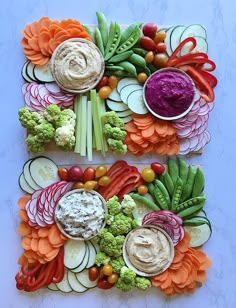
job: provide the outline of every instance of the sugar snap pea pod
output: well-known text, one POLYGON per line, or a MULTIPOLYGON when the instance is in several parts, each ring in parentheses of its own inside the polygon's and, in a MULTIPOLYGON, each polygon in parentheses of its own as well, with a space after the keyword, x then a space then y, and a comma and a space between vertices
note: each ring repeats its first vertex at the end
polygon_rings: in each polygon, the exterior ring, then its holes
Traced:
POLYGON ((113 71, 113 72, 119 70, 123 70, 125 69, 118 65, 110 65, 106 64, 105 68, 108 70, 113 71))
POLYGON ((183 218, 186 217, 187 217, 197 212, 202 209, 202 208, 204 204, 197 204, 199 205, 195 205, 188 208, 180 211, 179 213, 178 211, 178 215, 183 218))
POLYGON ((204 174, 203 173, 201 169, 199 168, 197 168, 197 169, 194 181, 192 193, 192 197, 194 197, 199 196, 202 192, 204 188, 205 182, 204 174))
POLYGON ((175 186, 175 183, 179 175, 179 168, 177 162, 173 159, 172 158, 168 158, 168 163, 167 161, 168 167, 168 171, 171 177, 174 184, 175 186))
POLYGON ((137 76, 137 72, 135 66, 131 63, 127 61, 123 61, 118 63, 120 65, 118 66, 124 67, 122 68, 133 76, 135 77, 137 76))
POLYGON ((158 187, 160 189, 166 200, 168 205, 168 209, 169 208, 171 201, 170 202, 170 197, 168 191, 165 186, 160 180, 156 179, 154 181, 156 187, 158 187))
POLYGON ((125 41, 117 48, 116 53, 119 54, 124 52, 132 48, 140 39, 142 34, 140 28, 137 26, 136 26, 133 31, 127 39, 126 41, 125 41))
POLYGON ((197 196, 199 197, 195 197, 188 200, 180 204, 176 207, 176 213, 177 213, 183 210, 193 206, 201 204, 204 205, 206 201, 206 197, 204 196, 197 196))
POLYGON ((177 179, 175 183, 174 192, 172 198, 171 205, 171 209, 174 213, 175 212, 178 205, 180 201, 181 193, 182 195, 183 184, 182 179, 179 177, 177 177, 177 179))
POLYGON ((209 220, 205 217, 193 216, 194 217, 184 219, 183 222, 184 225, 187 226, 199 226, 204 224, 208 224, 211 230, 211 224, 209 220))
POLYGON ((180 158, 178 158, 179 171, 179 175, 182 180, 183 184, 185 184, 187 180, 188 174, 188 166, 184 160, 180 158))
POLYGON ((130 193, 130 195, 135 201, 139 201, 141 203, 154 210, 160 210, 160 207, 155 203, 149 199, 136 193, 130 193))
POLYGON ((127 27, 122 33, 120 41, 120 45, 124 43, 124 42, 128 40, 128 39, 131 35, 132 33, 137 27, 140 28, 142 24, 142 22, 136 22, 132 24, 127 27))
POLYGON ((127 51, 121 54, 116 55, 112 57, 108 60, 108 63, 117 63, 125 60, 129 58, 133 53, 133 52, 134 51, 130 50, 128 51, 127 51))
POLYGON ((118 77, 133 77, 132 75, 128 73, 122 68, 122 70, 118 70, 114 71, 108 69, 105 71, 105 75, 111 76, 109 75, 114 75, 118 77))
POLYGON ((153 64, 151 63, 147 63, 147 67, 149 68, 152 73, 156 71, 157 71, 157 67, 153 64))
POLYGON ((190 164, 189 168, 187 181, 183 187, 183 189, 181 197, 181 202, 185 201, 186 200, 191 196, 193 188, 195 176, 196 174, 196 169, 191 165, 190 164))
POLYGON ((145 56, 147 52, 147 51, 141 48, 138 48, 134 47, 133 49, 132 47, 132 51, 136 54, 141 55, 139 56, 145 57, 145 56))
POLYGON ((159 188, 160 187, 155 186, 154 195, 157 202, 160 208, 164 210, 164 209, 168 209, 168 204, 166 199, 163 193, 162 192, 159 188))
POLYGON ((148 191, 153 198, 154 200, 155 198, 155 192, 154 194, 155 190, 155 187, 153 183, 149 183, 147 184, 148 188, 148 191))
POLYGON ((163 175, 163 181, 164 181, 163 183, 167 189, 169 193, 170 197, 172 197, 174 190, 174 185, 172 180, 168 172, 165 172, 163 175))
POLYGON ((89 34, 93 42, 95 42, 95 32, 92 28, 87 25, 82 24, 84 25, 83 26, 85 29, 89 34))
POLYGON ((105 55, 104 58, 105 61, 109 60, 114 54, 116 52, 121 36, 121 30, 120 25, 115 22, 111 22, 110 27, 108 39, 107 46, 106 44, 104 55, 105 55))
POLYGON ((141 56, 136 54, 132 54, 129 58, 128 60, 133 64, 136 66, 140 66, 140 67, 144 68, 146 67, 146 63, 145 59, 141 56))
POLYGON ((97 46, 100 50, 103 56, 104 54, 104 47, 100 31, 97 27, 95 30, 95 41, 97 46))
POLYGON ((97 19, 98 23, 98 27, 100 31, 103 44, 103 46, 106 46, 108 39, 108 26, 107 21, 105 15, 101 12, 96 12, 97 19))

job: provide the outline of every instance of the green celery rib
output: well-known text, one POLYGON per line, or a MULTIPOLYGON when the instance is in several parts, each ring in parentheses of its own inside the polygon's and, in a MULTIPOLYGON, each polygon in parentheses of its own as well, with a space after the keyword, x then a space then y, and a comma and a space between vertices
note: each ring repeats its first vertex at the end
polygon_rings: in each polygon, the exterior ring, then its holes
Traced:
POLYGON ((88 161, 92 161, 93 155, 92 134, 93 136, 92 123, 92 105, 91 101, 88 101, 87 104, 87 155, 88 161))
POLYGON ((98 104, 100 111, 100 115, 101 131, 101 137, 103 141, 103 147, 102 152, 105 157, 105 152, 109 151, 108 150, 108 147, 106 139, 104 135, 103 134, 103 127, 102 116, 106 111, 105 104, 105 100, 100 98, 98 95, 98 104))
POLYGON ((87 132, 87 96, 82 96, 81 107, 81 113, 80 130, 80 155, 82 156, 86 156, 87 132))
POLYGON ((90 93, 90 97, 92 105, 92 116, 94 131, 95 137, 96 149, 98 150, 102 150, 102 143, 100 131, 99 121, 97 105, 97 95, 96 90, 91 90, 90 93))
POLYGON ((76 123, 75 134, 76 140, 74 152, 76 153, 80 153, 80 131, 81 113, 81 95, 77 95, 75 99, 74 106, 74 108, 76 116, 76 123))

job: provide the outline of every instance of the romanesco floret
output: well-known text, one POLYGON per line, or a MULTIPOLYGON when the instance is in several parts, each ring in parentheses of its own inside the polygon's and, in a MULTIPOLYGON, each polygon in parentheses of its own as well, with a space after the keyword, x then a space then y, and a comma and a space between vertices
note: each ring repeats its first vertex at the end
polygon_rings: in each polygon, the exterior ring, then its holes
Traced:
POLYGON ((127 131, 120 129, 122 128, 117 127, 113 127, 108 123, 106 123, 103 128, 103 131, 104 135, 106 138, 110 138, 118 140, 124 140, 125 137, 127 133, 125 132, 127 131))
POLYGON ((59 106, 55 104, 51 104, 44 110, 43 114, 44 118, 49 122, 54 124, 58 119, 61 113, 61 110, 59 106))
POLYGON ((109 225, 114 221, 114 215, 109 214, 105 214, 105 216, 106 224, 109 225))
POLYGON ((55 130, 52 124, 46 121, 45 121, 35 126, 35 136, 37 137, 38 141, 42 143, 46 143, 50 142, 53 138, 55 133, 55 130))
POLYGON ((27 129, 29 133, 34 133, 35 129, 36 126, 44 121, 44 119, 42 115, 40 113, 36 112, 30 112, 30 110, 26 107, 24 107, 18 110, 18 112, 19 120, 22 126, 27 129))
POLYGON ((55 132, 54 138, 56 145, 60 148, 64 150, 72 150, 75 144, 74 127, 69 125, 67 126, 58 127, 55 132))
POLYGON ((102 118, 104 124, 108 123, 112 125, 113 126, 123 129, 124 129, 124 123, 122 119, 120 118, 119 117, 115 111, 107 111, 109 112, 105 112, 102 118))
POLYGON ((112 151, 118 154, 125 154, 127 151, 127 145, 122 142, 121 140, 117 140, 109 138, 108 137, 107 142, 109 146, 112 151))
POLYGON ((133 229, 140 226, 140 221, 137 219, 133 219, 132 222, 132 229, 133 229))
POLYGON ((63 109, 65 110, 61 111, 60 115, 55 123, 56 128, 70 125, 69 126, 75 127, 76 121, 76 115, 73 110, 69 109, 63 109))
POLYGON ((135 285, 138 289, 143 290, 147 290, 150 286, 151 288, 151 284, 150 280, 144 277, 136 277, 135 280, 135 285))
POLYGON ((39 141, 37 137, 37 136, 30 134, 29 134, 26 139, 26 142, 28 150, 33 153, 43 153, 45 149, 44 146, 44 144, 40 142, 39 141))
POLYGON ((125 264, 124 260, 122 256, 121 256, 117 258, 112 260, 111 261, 110 263, 114 272, 119 273, 120 273, 122 267, 126 265, 125 264))
POLYGON ((125 266, 124 265, 121 269, 120 274, 120 278, 125 282, 129 284, 130 284, 134 285, 136 276, 136 273, 131 269, 125 266))
POLYGON ((114 196, 110 198, 106 203, 107 209, 108 209, 108 213, 111 215, 115 215, 119 213, 121 209, 121 205, 119 201, 119 198, 116 196, 114 196))
POLYGON ((130 230, 131 232, 132 226, 132 218, 123 214, 124 213, 120 213, 116 215, 115 214, 113 222, 110 225, 108 229, 112 234, 116 236, 117 235, 122 235, 127 234, 130 230))
POLYGON ((121 203, 122 210, 126 215, 130 215, 132 214, 134 209, 136 208, 136 204, 134 200, 130 195, 126 194, 125 194, 121 203))
POLYGON ((127 283, 123 281, 124 280, 119 277, 117 281, 116 286, 117 288, 124 292, 127 292, 131 290, 133 286, 131 284, 127 284, 127 283))
POLYGON ((104 265, 109 263, 110 261, 110 257, 103 252, 99 251, 96 255, 95 264, 98 266, 104 265))
POLYGON ((123 235, 115 236, 105 228, 101 230, 98 236, 99 236, 99 244, 101 251, 102 251, 106 254, 111 257, 118 257, 122 255, 122 249, 125 238, 123 235))

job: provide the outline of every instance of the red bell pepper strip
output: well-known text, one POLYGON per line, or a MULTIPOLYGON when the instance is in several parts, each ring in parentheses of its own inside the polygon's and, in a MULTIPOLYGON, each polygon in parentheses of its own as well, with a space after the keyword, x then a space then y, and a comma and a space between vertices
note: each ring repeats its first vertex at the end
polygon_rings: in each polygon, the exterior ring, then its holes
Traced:
POLYGON ((108 169, 110 170, 108 170, 106 175, 109 176, 110 176, 115 172, 121 168, 125 166, 127 166, 127 162, 123 160, 120 160, 116 162, 108 169))
POLYGON ((65 273, 64 260, 64 247, 62 246, 59 251, 57 258, 57 266, 54 276, 52 280, 52 282, 57 283, 59 283, 63 278, 65 273))
POLYGON ((217 85, 217 81, 218 82, 216 77, 210 73, 196 67, 195 66, 195 70, 203 76, 207 81, 212 88, 213 88, 217 85))
POLYGON ((174 66, 180 62, 188 60, 199 59, 208 59, 208 55, 206 53, 202 52, 195 52, 197 53, 192 53, 186 54, 182 56, 176 57, 176 58, 171 60, 170 62, 169 59, 166 65, 166 67, 170 67, 174 66))
POLYGON ((197 43, 195 38, 191 37, 189 37, 187 38, 180 43, 173 52, 169 58, 167 62, 167 66, 169 66, 168 63, 172 62, 172 60, 176 58, 178 54, 181 50, 186 44, 191 42, 192 44, 192 45, 189 50, 189 53, 195 48, 197 43))
MULTIPOLYGON (((212 60, 204 58, 200 59, 201 58, 195 58, 191 59, 191 57, 189 60, 181 61, 176 61, 174 67, 178 67, 177 68, 183 65, 199 64, 203 64, 203 65, 208 64, 211 66, 209 67, 202 67, 202 70, 207 71, 211 71, 215 70, 216 66, 214 62, 212 60)), ((178 60, 177 58, 176 60, 178 60)))
POLYGON ((26 276, 31 276, 36 273, 40 270, 42 264, 40 263, 37 264, 30 268, 30 264, 28 262, 27 264, 21 267, 21 272, 26 276))

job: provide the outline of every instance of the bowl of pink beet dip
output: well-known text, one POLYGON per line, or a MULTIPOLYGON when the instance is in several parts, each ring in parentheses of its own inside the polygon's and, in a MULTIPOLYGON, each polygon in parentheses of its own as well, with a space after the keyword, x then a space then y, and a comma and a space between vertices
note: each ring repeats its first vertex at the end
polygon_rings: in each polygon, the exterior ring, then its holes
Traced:
POLYGON ((151 74, 145 83, 143 90, 143 96, 145 104, 149 111, 155 116, 161 119, 166 120, 175 120, 180 118, 186 115, 190 111, 193 106, 195 99, 196 91, 194 82, 192 80, 186 73, 179 69, 173 68, 165 68, 157 71, 151 74))

